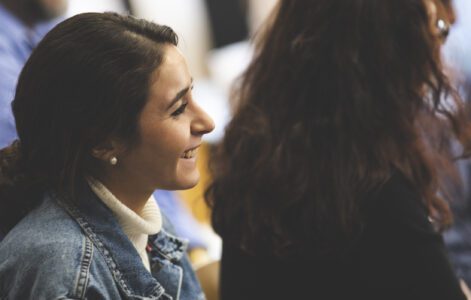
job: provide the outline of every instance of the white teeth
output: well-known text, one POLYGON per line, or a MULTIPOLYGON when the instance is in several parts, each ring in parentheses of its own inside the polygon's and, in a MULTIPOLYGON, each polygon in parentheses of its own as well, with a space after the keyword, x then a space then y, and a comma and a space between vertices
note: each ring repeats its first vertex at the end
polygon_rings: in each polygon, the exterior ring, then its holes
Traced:
POLYGON ((193 150, 188 150, 183 153, 182 158, 188 159, 192 158, 196 155, 197 149, 191 149, 193 150))

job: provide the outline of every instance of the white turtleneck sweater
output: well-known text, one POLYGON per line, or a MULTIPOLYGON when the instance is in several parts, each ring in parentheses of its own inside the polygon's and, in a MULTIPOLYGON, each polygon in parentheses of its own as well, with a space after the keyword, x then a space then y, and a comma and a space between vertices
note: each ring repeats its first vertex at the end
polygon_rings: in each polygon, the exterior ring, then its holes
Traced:
POLYGON ((159 207, 153 196, 149 198, 141 212, 137 213, 130 209, 115 197, 102 183, 95 179, 91 178, 87 178, 87 181, 92 190, 115 215, 122 229, 134 246, 138 253, 146 269, 150 272, 150 265, 146 250, 149 235, 157 234, 161 230, 162 224, 162 219, 159 207))

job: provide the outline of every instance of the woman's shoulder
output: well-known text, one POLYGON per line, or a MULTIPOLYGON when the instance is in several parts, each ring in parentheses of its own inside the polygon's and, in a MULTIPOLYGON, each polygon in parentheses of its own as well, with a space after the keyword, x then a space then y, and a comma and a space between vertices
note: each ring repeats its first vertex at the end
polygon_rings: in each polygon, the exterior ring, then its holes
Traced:
POLYGON ((80 229, 70 217, 53 201, 46 196, 39 206, 32 211, 11 230, 0 243, 0 295, 5 295, 13 299, 26 299, 35 298, 54 299, 62 297, 66 299, 73 296, 80 288, 81 283, 77 281, 86 264, 90 265, 91 261, 87 263, 86 251, 92 251, 92 243, 81 233, 80 229))
POLYGON ((407 234, 418 233, 429 235, 436 236, 436 232, 430 220, 425 202, 419 190, 406 176, 396 170, 388 180, 369 196, 366 207, 366 219, 370 226, 379 226, 378 228, 394 231, 400 231, 407 234))
POLYGON ((389 209, 404 209, 408 207, 416 209, 418 208, 423 209, 424 207, 421 194, 417 186, 416 186, 402 173, 396 170, 392 172, 388 179, 378 186, 368 194, 365 204, 367 209, 389 209))
POLYGON ((28 248, 44 248, 45 244, 55 247, 60 245, 63 246, 63 242, 70 243, 77 239, 81 238, 82 234, 78 225, 62 207, 49 195, 45 195, 39 205, 31 211, 19 222, 12 229, 5 237, 1 244, 3 249, 4 244, 14 246, 19 249, 28 248))

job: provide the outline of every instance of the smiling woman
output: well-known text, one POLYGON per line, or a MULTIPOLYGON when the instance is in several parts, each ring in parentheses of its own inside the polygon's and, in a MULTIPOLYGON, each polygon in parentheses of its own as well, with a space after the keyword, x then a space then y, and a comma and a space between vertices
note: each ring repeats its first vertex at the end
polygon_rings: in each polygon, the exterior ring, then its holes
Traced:
POLYGON ((177 48, 177 37, 171 28, 131 17, 108 13, 87 13, 70 18, 53 29, 37 47, 26 64, 19 79, 16 95, 12 105, 19 137, 11 146, 0 151, 0 229, 6 236, 0 245, 0 296, 10 299, 110 299, 132 298, 161 299, 203 299, 204 295, 185 255, 186 241, 173 236, 169 222, 161 214, 152 194, 155 189, 186 189, 195 185, 200 177, 195 163, 202 136, 214 128, 212 120, 196 103, 192 96, 192 79, 185 60, 177 48))

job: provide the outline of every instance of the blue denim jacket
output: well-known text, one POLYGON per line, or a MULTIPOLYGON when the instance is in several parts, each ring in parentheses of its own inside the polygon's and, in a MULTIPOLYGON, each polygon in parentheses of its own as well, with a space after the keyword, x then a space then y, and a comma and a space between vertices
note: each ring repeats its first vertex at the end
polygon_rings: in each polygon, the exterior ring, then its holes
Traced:
POLYGON ((0 299, 161 299, 171 299, 190 300, 205 299, 198 282, 185 253, 187 242, 169 233, 169 224, 165 219, 163 229, 157 234, 149 237, 148 253, 152 272, 147 271, 134 247, 122 230, 113 214, 96 196, 88 187, 80 195, 78 204, 66 203, 52 194, 47 194, 40 205, 31 212, 12 229, 0 244, 0 299))

